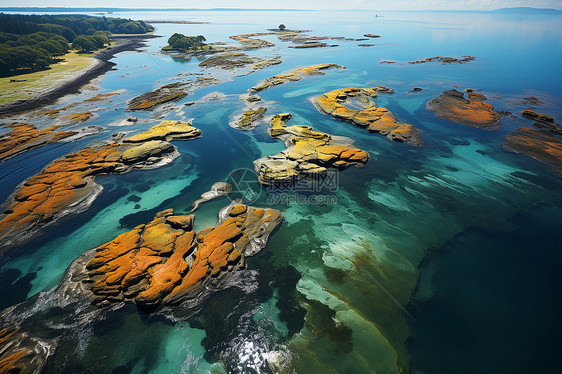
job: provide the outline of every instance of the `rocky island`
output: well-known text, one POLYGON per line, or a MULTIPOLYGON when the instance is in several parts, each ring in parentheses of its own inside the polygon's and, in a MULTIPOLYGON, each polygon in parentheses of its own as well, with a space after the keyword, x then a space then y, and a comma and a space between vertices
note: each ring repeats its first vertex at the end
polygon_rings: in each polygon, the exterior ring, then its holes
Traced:
POLYGON ((254 161, 254 167, 259 176, 259 181, 264 185, 287 185, 296 182, 299 178, 310 177, 321 178, 325 176, 329 166, 340 169, 352 166, 359 167, 366 165, 369 158, 368 153, 351 145, 351 140, 332 136, 328 134, 316 131, 307 126, 300 125, 286 126, 286 122, 293 116, 289 113, 275 115, 272 119, 269 131, 271 137, 284 141, 287 149, 276 155, 268 156, 254 161))
POLYGON ((177 101, 185 97, 195 90, 209 85, 218 84, 219 80, 212 78, 198 78, 198 80, 186 82, 177 82, 164 85, 153 91, 145 93, 130 100, 128 104, 128 111, 138 111, 140 110, 147 111, 153 110, 158 105, 173 101, 177 101))
POLYGON ((374 132, 379 133, 395 141, 405 142, 412 145, 419 146, 423 146, 423 140, 421 137, 421 131, 408 124, 399 123, 394 115, 384 107, 377 108, 375 104, 371 99, 377 97, 379 93, 391 94, 395 91, 387 87, 380 86, 376 86, 368 89, 356 88, 345 88, 332 91, 320 96, 313 98, 313 102, 318 109, 323 113, 330 115, 339 120, 349 122, 359 127, 367 128, 369 132, 374 132), (350 109, 352 105, 364 109, 350 109))
POLYGON ((219 221, 215 227, 196 233, 193 228, 193 216, 185 215, 174 215, 171 209, 158 213, 151 222, 137 227, 132 231, 122 234, 112 241, 97 248, 93 257, 86 265, 86 278, 81 282, 93 293, 93 303, 100 306, 123 300, 130 300, 143 309, 152 311, 166 304, 174 304, 186 299, 196 299, 208 286, 217 287, 227 273, 244 268, 246 257, 256 254, 266 245, 268 237, 283 218, 278 210, 249 207, 239 202, 234 202, 219 212, 219 221))
POLYGON ((480 94, 477 96, 467 100, 462 92, 454 90, 443 91, 440 96, 429 101, 426 106, 427 110, 432 111, 436 117, 467 126, 473 127, 486 130, 496 130, 500 128, 501 124, 501 115, 495 111, 492 104, 484 102, 485 96, 480 94))

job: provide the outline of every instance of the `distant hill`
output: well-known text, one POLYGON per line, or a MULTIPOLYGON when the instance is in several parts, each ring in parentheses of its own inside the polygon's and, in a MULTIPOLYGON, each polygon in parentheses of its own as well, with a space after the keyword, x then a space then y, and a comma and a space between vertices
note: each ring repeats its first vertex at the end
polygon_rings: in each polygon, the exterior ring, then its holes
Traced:
POLYGON ((562 10, 551 9, 547 8, 543 8, 521 7, 514 7, 512 8, 504 8, 498 9, 491 11, 492 13, 513 14, 531 15, 540 14, 557 14, 562 15, 562 10))

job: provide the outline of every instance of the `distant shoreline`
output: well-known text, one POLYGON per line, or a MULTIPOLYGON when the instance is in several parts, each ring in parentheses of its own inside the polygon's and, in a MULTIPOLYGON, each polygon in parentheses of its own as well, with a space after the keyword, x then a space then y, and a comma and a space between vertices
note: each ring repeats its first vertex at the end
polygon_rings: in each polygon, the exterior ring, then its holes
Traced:
POLYGON ((81 87, 112 69, 116 64, 109 61, 116 54, 125 51, 133 51, 144 46, 143 42, 147 39, 158 37, 150 34, 140 34, 138 35, 118 35, 112 36, 112 39, 127 39, 131 41, 121 45, 105 49, 95 54, 92 59, 92 64, 86 68, 73 74, 61 83, 45 91, 34 94, 32 98, 25 100, 18 100, 7 103, 0 106, 0 118, 4 118, 13 115, 37 109, 43 106, 51 104, 61 97, 69 94, 78 92, 81 87))
POLYGON ((535 15, 562 15, 562 9, 523 7, 516 7, 484 10, 472 9, 394 9, 316 9, 287 9, 279 8, 275 9, 253 8, 159 8, 109 8, 105 7, 93 8, 59 7, 0 7, 0 12, 74 12, 86 12, 90 13, 97 12, 107 13, 111 16, 112 12, 146 12, 161 11, 165 12, 184 11, 206 12, 211 11, 297 11, 301 12, 318 11, 357 11, 362 12, 366 11, 373 12, 407 12, 430 13, 469 13, 510 14, 535 15))

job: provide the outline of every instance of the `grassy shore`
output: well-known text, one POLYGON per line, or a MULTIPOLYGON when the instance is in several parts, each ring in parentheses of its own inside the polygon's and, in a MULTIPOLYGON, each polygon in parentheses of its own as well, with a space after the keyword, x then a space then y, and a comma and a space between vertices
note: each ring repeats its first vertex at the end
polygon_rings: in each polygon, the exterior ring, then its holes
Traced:
POLYGON ((0 78, 0 104, 5 104, 17 100, 28 100, 36 93, 57 85, 67 80, 71 76, 95 63, 94 54, 79 54, 72 52, 63 56, 64 61, 51 65, 51 69, 20 75, 0 78), (13 79, 20 80, 25 80, 25 82, 9 82, 13 79))

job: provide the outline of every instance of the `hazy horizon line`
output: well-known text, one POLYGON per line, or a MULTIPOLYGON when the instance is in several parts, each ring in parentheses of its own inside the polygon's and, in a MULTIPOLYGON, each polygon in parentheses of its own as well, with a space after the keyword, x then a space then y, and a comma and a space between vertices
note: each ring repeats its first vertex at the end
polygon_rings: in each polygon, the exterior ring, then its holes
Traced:
POLYGON ((6 7, 0 7, 0 10, 17 9, 25 9, 42 10, 47 9, 74 10, 72 9, 81 10, 91 9, 99 11, 107 10, 110 11, 128 11, 132 10, 143 11, 153 11, 157 10, 162 11, 368 11, 391 12, 493 12, 505 10, 520 10, 551 11, 562 12, 562 9, 550 8, 522 7, 507 7, 487 10, 475 9, 307 9, 285 8, 274 8, 270 9, 266 8, 147 8, 141 7, 137 8, 99 7, 76 7, 38 6, 8 6, 6 7))

